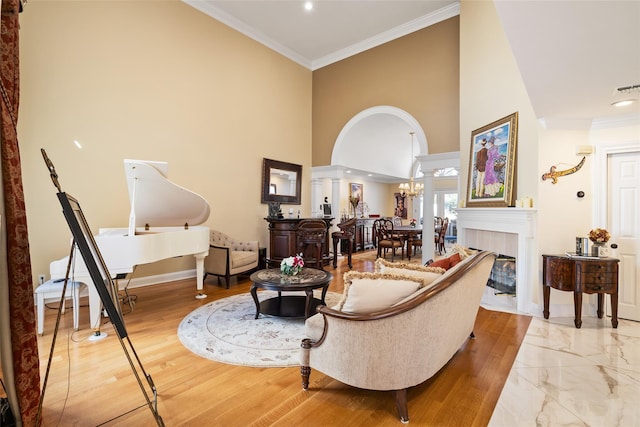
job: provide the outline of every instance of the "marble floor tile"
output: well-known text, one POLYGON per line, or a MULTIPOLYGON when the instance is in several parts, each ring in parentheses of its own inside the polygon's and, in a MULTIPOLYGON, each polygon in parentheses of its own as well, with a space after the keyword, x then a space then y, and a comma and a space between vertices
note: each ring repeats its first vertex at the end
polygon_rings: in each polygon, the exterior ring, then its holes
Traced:
POLYGON ((611 327, 610 318, 583 317, 583 326, 577 330, 573 324, 573 318, 533 318, 488 426, 494 427, 531 426, 541 427, 576 426, 640 426, 640 322, 620 320, 617 330, 611 327))

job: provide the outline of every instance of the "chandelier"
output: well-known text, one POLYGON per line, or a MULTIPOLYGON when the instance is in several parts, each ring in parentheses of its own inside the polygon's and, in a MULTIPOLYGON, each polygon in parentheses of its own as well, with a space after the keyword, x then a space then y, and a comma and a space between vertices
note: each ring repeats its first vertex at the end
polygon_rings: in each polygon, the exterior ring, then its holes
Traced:
POLYGON ((413 141, 414 133, 413 131, 409 133, 411 137, 411 175, 408 183, 406 182, 399 185, 400 192, 402 196, 408 196, 414 198, 423 195, 424 185, 421 183, 415 183, 413 175, 413 166, 412 168, 414 158, 413 147, 413 141))

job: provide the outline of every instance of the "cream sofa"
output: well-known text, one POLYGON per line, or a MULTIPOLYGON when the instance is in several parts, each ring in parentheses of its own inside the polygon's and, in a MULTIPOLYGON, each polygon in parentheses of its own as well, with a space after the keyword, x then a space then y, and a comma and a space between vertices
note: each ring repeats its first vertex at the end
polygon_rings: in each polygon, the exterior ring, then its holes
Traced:
POLYGON ((259 243, 257 240, 253 241, 239 241, 217 230, 210 230, 210 244, 209 255, 205 258, 204 265, 205 272, 204 279, 210 274, 217 276, 219 283, 220 277, 224 277, 226 282, 226 288, 228 289, 231 276, 249 272, 257 268, 259 263, 259 243))
MULTIPOLYGON (((453 356, 472 333, 481 298, 495 258, 494 253, 480 252, 466 258, 427 285, 422 287, 388 307, 367 313, 350 313, 323 306, 318 308, 318 313, 306 320, 305 327, 306 339, 302 340, 301 361, 302 388, 307 389, 312 368, 351 386, 372 390, 394 391, 398 413, 401 421, 408 422, 407 393, 408 388, 422 383, 438 372, 453 356)), ((378 280, 388 282, 389 278, 382 278, 378 280)), ((381 284, 373 280, 374 285, 381 284)))

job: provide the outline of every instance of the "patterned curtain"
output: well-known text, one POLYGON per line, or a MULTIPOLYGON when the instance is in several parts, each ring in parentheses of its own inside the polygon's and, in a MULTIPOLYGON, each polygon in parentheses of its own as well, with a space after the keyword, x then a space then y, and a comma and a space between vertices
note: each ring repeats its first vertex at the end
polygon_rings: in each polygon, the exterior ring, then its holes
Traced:
MULTIPOLYGON (((4 287, 0 295, 8 297, 8 310, 2 310, 0 324, 2 328, 1 349, 3 373, 16 419, 20 425, 36 426, 38 404, 40 397, 40 380, 32 278, 20 156, 17 137, 17 126, 19 99, 19 14, 21 7, 19 0, 2 0, 0 31, 0 111, 0 162, 2 174, 2 225, 1 230, 3 247, 1 251, 6 257, 2 261, 0 285, 4 287)), ((2 305, 7 308, 7 300, 2 305)))

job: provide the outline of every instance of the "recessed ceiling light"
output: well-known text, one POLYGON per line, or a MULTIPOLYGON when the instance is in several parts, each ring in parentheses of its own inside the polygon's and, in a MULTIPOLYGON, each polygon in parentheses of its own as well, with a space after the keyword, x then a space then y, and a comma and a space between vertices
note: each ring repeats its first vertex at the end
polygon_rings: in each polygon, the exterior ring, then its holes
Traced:
POLYGON ((632 104, 637 100, 634 99, 627 99, 625 100, 617 101, 611 104, 612 106, 617 107, 623 107, 628 106, 632 104))
POLYGON ((82 149, 82 147, 81 143, 76 140, 73 141, 75 145, 78 149, 82 149))
POLYGON ((353 172, 351 170, 347 170, 347 171, 345 172, 349 174, 353 172))
POLYGON ((372 177, 374 175, 372 174, 368 174, 368 177, 372 177))
POLYGON ((310 1, 306 1, 304 4, 304 5, 305 10, 309 10, 308 11, 313 9, 313 3, 310 1))

